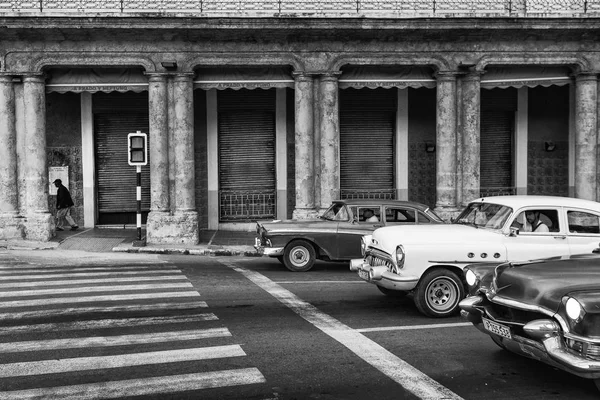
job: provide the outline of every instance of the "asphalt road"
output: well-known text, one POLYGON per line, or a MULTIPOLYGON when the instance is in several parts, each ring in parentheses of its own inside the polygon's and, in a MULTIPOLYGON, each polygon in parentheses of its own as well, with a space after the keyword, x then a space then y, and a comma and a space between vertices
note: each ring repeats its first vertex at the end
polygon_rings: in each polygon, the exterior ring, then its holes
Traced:
POLYGON ((359 280, 344 263, 319 263, 307 273, 290 273, 278 261, 266 258, 95 254, 47 252, 8 252, 0 255, 0 399, 54 398, 63 399, 129 398, 134 399, 455 399, 599 399, 594 383, 501 350, 487 337, 459 318, 431 319, 418 314, 410 298, 386 298, 375 287, 359 280))

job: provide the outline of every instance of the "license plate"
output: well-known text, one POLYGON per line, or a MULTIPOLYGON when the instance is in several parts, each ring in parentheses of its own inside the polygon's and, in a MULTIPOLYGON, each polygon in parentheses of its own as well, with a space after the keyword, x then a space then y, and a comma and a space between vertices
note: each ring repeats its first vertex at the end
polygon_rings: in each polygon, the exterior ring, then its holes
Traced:
POLYGON ((482 318, 483 322, 484 328, 490 332, 496 334, 505 338, 511 339, 512 338, 510 328, 506 326, 489 320, 485 318, 482 318))
POLYGON ((369 281, 369 275, 368 271, 365 271, 361 269, 359 269, 358 272, 359 277, 367 281, 369 281))

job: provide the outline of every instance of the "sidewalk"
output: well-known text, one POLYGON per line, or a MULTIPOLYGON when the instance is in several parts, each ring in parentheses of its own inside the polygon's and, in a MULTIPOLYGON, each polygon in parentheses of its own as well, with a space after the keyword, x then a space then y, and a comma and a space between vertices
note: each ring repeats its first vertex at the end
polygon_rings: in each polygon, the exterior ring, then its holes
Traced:
MULTIPOLYGON (((137 229, 123 228, 81 228, 76 231, 64 231, 56 232, 57 235, 48 242, 18 241, 0 241, 0 248, 19 250, 74 250, 92 252, 109 252, 132 253, 161 254, 180 254, 222 256, 238 256, 261 257, 253 247, 255 232, 200 230, 198 245, 174 245, 170 244, 137 246, 137 229)), ((142 230, 142 238, 145 238, 145 230, 142 230)))

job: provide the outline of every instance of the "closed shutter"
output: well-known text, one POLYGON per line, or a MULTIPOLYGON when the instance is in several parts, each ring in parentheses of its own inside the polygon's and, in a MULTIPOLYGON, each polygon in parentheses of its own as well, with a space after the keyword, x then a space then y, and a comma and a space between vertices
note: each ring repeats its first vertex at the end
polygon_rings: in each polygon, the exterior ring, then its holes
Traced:
POLYGON ((517 108, 517 94, 515 89, 496 89, 492 90, 483 90, 482 95, 480 154, 480 183, 482 196, 498 194, 514 194, 513 169, 513 146, 514 114, 517 108))
MULTIPOLYGON (((108 223, 129 223, 134 222, 137 209, 136 195, 137 181, 136 167, 128 165, 128 150, 127 135, 132 132, 141 131, 147 133, 149 125, 147 112, 145 113, 122 113, 94 114, 96 150, 96 168, 98 195, 99 224, 108 223)), ((142 166, 142 211, 147 212, 150 207, 150 180, 149 165, 142 166)))
POLYGON ((220 221, 249 221, 264 218, 275 218, 276 204, 275 139, 275 90, 242 90, 238 91, 226 90, 219 93, 218 100, 218 127, 220 210, 220 221))
POLYGON ((340 92, 340 186, 342 198, 395 198, 394 181, 394 141, 397 95, 397 89, 347 89, 340 92))

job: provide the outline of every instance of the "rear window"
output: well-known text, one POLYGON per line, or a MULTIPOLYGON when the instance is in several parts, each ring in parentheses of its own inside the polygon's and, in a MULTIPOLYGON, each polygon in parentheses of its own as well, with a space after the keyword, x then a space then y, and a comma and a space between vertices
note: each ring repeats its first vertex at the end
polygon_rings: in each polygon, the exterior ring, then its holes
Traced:
POLYGON ((600 218, 596 215, 584 212, 576 211, 568 211, 567 215, 568 217, 569 232, 572 233, 595 234, 600 234, 600 218))

